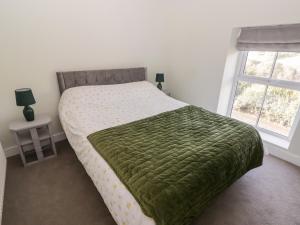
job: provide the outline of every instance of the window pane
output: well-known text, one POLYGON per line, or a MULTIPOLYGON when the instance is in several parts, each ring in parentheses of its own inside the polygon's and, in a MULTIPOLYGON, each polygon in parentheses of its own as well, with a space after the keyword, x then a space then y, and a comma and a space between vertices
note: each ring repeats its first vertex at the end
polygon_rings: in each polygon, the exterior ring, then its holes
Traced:
POLYGON ((275 132, 283 135, 288 137, 289 132, 294 120, 297 113, 300 102, 300 93, 297 91, 284 88, 269 86, 267 92, 266 98, 264 104, 261 116, 259 121, 258 126, 275 132))
POLYGON ((266 86, 264 85, 248 83, 249 82, 239 82, 237 88, 231 116, 233 118, 243 121, 252 125, 255 125, 261 108, 266 86))
POLYGON ((272 78, 279 79, 293 81, 300 81, 300 53, 284 52, 280 52, 282 53, 278 53, 278 56, 272 78))
POLYGON ((244 72, 245 75, 262 77, 266 78, 270 77, 272 71, 272 67, 275 59, 276 53, 274 52, 262 52, 252 51, 248 53, 248 55, 247 60, 244 72))

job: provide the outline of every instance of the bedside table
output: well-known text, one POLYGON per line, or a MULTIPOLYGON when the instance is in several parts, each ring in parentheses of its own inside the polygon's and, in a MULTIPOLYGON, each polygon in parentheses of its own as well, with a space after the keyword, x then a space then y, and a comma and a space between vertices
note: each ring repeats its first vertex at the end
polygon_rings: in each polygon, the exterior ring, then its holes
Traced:
POLYGON ((10 130, 13 134, 17 143, 20 155, 24 166, 27 166, 56 156, 57 154, 54 139, 53 141, 53 136, 51 132, 50 126, 52 121, 50 117, 46 115, 40 115, 33 121, 28 122, 24 120, 15 121, 10 124, 9 127, 10 130))

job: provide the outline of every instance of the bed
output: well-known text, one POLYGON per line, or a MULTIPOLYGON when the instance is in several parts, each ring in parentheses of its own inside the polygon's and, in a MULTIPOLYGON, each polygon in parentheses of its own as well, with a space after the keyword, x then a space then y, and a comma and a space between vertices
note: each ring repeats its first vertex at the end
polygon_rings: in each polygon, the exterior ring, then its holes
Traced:
POLYGON ((64 72, 57 73, 60 91, 62 94, 59 105, 59 114, 62 125, 67 137, 77 156, 94 183, 117 224, 122 225, 166 225, 189 224, 209 203, 213 198, 237 179, 251 169, 261 165, 263 156, 263 150, 261 140, 255 129, 243 123, 211 113, 201 108, 195 107, 174 99, 166 95, 146 80, 146 68, 131 68, 128 69, 64 72), (171 163, 176 157, 171 156, 177 152, 183 152, 175 165, 171 163), (200 189, 202 197, 196 202, 192 199, 197 199, 200 189), (227 141, 219 136, 228 137, 227 141), (156 141, 162 137, 161 143, 156 141), (213 183, 221 183, 214 187, 213 183), (206 121, 200 119, 206 117, 206 121), (153 161, 156 156, 157 160, 153 161))

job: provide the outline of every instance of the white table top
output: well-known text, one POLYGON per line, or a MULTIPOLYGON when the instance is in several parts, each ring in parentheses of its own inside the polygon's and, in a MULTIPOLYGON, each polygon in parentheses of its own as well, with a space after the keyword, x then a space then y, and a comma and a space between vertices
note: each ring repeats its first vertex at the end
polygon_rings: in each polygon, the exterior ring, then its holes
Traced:
POLYGON ((9 129, 12 131, 19 131, 33 128, 49 124, 52 121, 50 116, 46 115, 36 115, 34 121, 26 121, 25 118, 19 119, 21 120, 14 121, 9 124, 9 129))

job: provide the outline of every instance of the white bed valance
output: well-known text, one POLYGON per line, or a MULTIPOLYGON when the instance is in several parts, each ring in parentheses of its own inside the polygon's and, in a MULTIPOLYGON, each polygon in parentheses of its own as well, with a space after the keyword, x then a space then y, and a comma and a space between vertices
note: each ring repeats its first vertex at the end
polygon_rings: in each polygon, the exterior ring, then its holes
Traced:
POLYGON ((293 24, 289 25, 265 26, 255 27, 251 27, 241 28, 241 32, 237 40, 237 49, 241 51, 273 51, 300 52, 300 24, 293 24))

